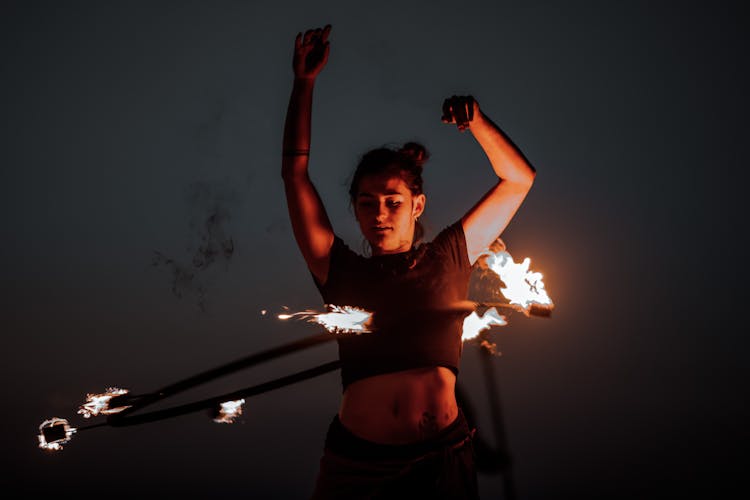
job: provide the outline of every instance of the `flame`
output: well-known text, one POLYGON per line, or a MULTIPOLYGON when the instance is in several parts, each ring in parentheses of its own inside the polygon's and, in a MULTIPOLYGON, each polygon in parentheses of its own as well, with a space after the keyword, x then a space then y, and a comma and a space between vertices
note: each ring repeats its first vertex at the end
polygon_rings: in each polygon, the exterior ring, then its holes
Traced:
POLYGON ((510 304, 520 306, 525 314, 529 314, 530 309, 534 306, 540 306, 549 310, 554 306, 545 289, 542 273, 529 270, 531 260, 527 257, 520 263, 516 263, 508 252, 503 249, 497 252, 488 251, 483 255, 487 256, 486 262, 489 268, 498 275, 506 286, 500 290, 504 297, 509 300, 510 304))
POLYGON ((318 311, 308 310, 294 313, 280 314, 276 317, 283 320, 294 318, 301 319, 305 319, 309 322, 317 323, 325 327, 329 332, 336 333, 351 333, 358 334, 372 332, 369 328, 373 313, 353 306, 345 306, 327 305, 329 312, 325 313, 319 313, 318 311))
POLYGON ((225 423, 230 424, 234 422, 234 420, 242 414, 242 406, 245 402, 244 398, 239 400, 221 402, 218 416, 213 419, 214 422, 219 423, 225 423))
POLYGON ((474 311, 464 319, 462 335, 462 341, 473 339, 483 331, 488 329, 494 325, 503 326, 507 324, 505 316, 499 314, 494 307, 487 310, 481 317, 474 311))
POLYGON ((53 417, 53 418, 46 420, 40 424, 39 429, 40 432, 38 436, 39 446, 42 449, 54 451, 58 451, 63 449, 62 445, 70 441, 71 437, 78 430, 70 426, 67 420, 61 418, 53 417), (64 437, 52 440, 48 442, 44 434, 44 429, 53 428, 51 427, 63 426, 64 432, 64 437))
POLYGON ((87 402, 80 406, 77 413, 83 415, 84 419, 101 414, 106 415, 121 412, 132 405, 119 406, 114 408, 109 408, 109 402, 114 397, 129 393, 129 390, 111 387, 106 389, 104 394, 87 394, 87 402))

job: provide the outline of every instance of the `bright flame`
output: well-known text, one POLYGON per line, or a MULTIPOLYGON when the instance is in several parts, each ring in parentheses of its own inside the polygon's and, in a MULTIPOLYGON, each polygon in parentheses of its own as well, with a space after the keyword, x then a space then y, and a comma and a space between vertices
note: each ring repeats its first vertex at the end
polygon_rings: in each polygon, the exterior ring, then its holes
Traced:
POLYGON ((87 402, 80 406, 77 413, 83 415, 84 418, 89 418, 100 414, 105 415, 119 413, 132 405, 126 405, 113 408, 109 408, 109 402, 114 397, 129 393, 129 390, 112 387, 105 389, 105 393, 99 394, 87 394, 87 402))
POLYGON ((245 402, 244 398, 239 400, 223 402, 220 405, 219 413, 217 417, 213 419, 214 422, 219 423, 233 423, 235 419, 242 414, 242 406, 245 402))
POLYGON ((489 268, 499 276, 507 287, 500 290, 504 297, 508 299, 511 304, 520 306, 527 315, 532 306, 538 305, 548 309, 552 308, 553 304, 546 292, 541 273, 529 270, 530 260, 527 256, 521 263, 516 263, 508 252, 502 250, 498 252, 487 251, 487 257, 486 262, 489 268))
MULTIPOLYGON (((78 429, 71 427, 65 419, 55 417, 44 421, 40 424, 39 429, 40 432, 38 436, 39 443, 39 447, 46 450, 58 451, 63 449, 62 445, 70 441, 71 437, 78 429), (55 431, 63 431, 61 436, 47 441, 44 432, 45 429, 51 429, 60 426, 64 429, 55 429, 55 431)), ((60 434, 59 432, 55 434, 60 434)))
POLYGON ((494 307, 487 310, 481 317, 474 311, 464 319, 462 337, 463 341, 473 339, 483 331, 488 329, 494 325, 503 326, 507 324, 506 318, 498 313, 494 307))
POLYGON ((316 311, 310 310, 286 314, 279 314, 278 318, 284 320, 294 318, 301 319, 320 324, 333 333, 351 333, 358 334, 371 332, 369 328, 373 313, 353 306, 345 306, 327 305, 329 313, 320 313, 316 311))

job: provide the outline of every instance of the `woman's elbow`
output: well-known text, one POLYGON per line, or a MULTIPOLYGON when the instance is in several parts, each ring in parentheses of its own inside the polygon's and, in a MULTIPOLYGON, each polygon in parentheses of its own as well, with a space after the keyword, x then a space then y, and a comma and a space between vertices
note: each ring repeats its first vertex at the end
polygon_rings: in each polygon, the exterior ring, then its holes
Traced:
POLYGON ((536 172, 532 167, 529 172, 528 177, 527 175, 528 179, 527 181, 529 190, 531 188, 534 182, 536 176, 536 172))
POLYGON ((283 164, 281 171, 281 177, 285 183, 294 183, 307 178, 307 172, 306 168, 301 168, 293 164, 283 164))
POLYGON ((307 176, 308 164, 308 160, 306 156, 283 156, 282 161, 281 176, 285 181, 307 176))
POLYGON ((529 170, 527 174, 521 175, 515 177, 511 179, 501 179, 501 183, 506 183, 512 185, 512 189, 517 192, 521 192, 525 193, 529 191, 533 185, 536 173, 532 170, 529 170))

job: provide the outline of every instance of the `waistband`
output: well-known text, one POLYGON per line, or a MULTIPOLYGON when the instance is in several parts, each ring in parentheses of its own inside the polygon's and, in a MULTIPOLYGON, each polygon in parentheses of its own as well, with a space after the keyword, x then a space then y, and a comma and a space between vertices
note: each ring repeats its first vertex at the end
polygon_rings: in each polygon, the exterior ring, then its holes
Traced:
POLYGON ((396 445, 378 443, 364 439, 354 434, 342 424, 337 414, 333 418, 328 430, 325 441, 325 447, 336 453, 350 458, 364 460, 409 460, 449 448, 457 448, 471 441, 475 431, 470 428, 463 412, 459 406, 457 418, 450 424, 441 430, 434 436, 426 440, 412 443, 396 445))

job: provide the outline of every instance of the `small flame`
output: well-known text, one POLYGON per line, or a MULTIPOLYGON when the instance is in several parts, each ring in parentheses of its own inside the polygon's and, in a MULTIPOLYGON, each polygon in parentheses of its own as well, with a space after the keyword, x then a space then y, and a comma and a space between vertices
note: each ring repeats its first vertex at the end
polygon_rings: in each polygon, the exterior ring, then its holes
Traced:
POLYGON ((493 325, 503 326, 507 324, 505 316, 500 315, 494 307, 487 310, 481 317, 474 311, 464 319, 462 336, 462 340, 464 341, 472 339, 479 335, 482 331, 489 329, 493 325))
POLYGON ((508 252, 503 249, 497 252, 487 251, 487 258, 486 262, 489 268, 499 276, 506 286, 500 290, 504 297, 508 299, 510 304, 520 306, 527 315, 533 306, 541 306, 549 310, 554 306, 546 291, 541 273, 528 270, 531 260, 527 257, 520 263, 516 263, 508 252))
POLYGON ((483 339, 480 343, 480 346, 486 350, 490 355, 497 356, 500 354, 497 350, 497 344, 493 342, 488 341, 487 339, 483 339))
POLYGON ((63 449, 62 445, 70 441, 71 437, 78 430, 70 426, 67 420, 60 418, 54 417, 44 421, 39 427, 40 432, 38 436, 39 446, 42 449, 54 451, 58 451, 63 449), (47 430, 48 435, 52 435, 56 437, 48 441, 44 431, 47 430), (58 427, 62 427, 62 429, 55 429, 58 427))
POLYGON ((242 406, 245 402, 245 399, 223 402, 220 405, 219 413, 217 417, 213 419, 214 422, 219 423, 225 423, 230 424, 234 422, 234 420, 242 414, 242 406))
POLYGON ((84 418, 88 418, 101 414, 106 415, 121 412, 132 405, 127 405, 110 408, 109 403, 113 397, 129 393, 129 390, 112 387, 105 389, 105 393, 99 394, 87 394, 87 402, 79 407, 78 414, 82 414, 84 418))
POLYGON ((301 319, 305 319, 309 322, 317 323, 325 327, 329 332, 336 333, 351 333, 358 334, 372 332, 369 328, 373 313, 353 306, 346 306, 326 305, 330 312, 324 313, 319 313, 318 311, 308 310, 294 313, 280 314, 276 317, 283 320, 294 318, 301 319))

